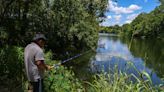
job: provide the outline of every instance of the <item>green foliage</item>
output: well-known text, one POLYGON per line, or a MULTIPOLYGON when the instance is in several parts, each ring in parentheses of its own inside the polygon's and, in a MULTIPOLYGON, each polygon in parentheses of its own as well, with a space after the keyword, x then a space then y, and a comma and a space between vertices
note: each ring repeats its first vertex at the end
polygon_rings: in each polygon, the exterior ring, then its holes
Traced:
POLYGON ((103 32, 110 33, 119 34, 121 31, 121 27, 118 25, 114 25, 116 26, 105 27, 101 27, 100 33, 102 31, 103 32))
POLYGON ((158 9, 157 7, 154 11, 149 14, 142 14, 140 15, 131 23, 134 29, 133 32, 132 36, 133 35, 140 36, 144 36, 148 37, 152 36, 156 37, 161 33, 163 32, 163 28, 161 27, 163 27, 163 23, 164 15, 162 12, 155 12, 159 10, 158 9))
MULTIPOLYGON (((160 37, 160 34, 163 34, 164 16, 162 7, 163 5, 162 3, 160 6, 156 7, 156 9, 151 12, 147 14, 148 13, 142 13, 135 19, 134 19, 130 25, 131 27, 130 29, 126 29, 130 31, 132 32, 130 33, 132 36, 136 36, 138 37, 142 36, 149 37, 160 37)), ((124 26, 123 27, 124 29, 124 26)))
POLYGON ((0 77, 1 75, 0 79, 1 83, 0 83, 5 89, 6 87, 11 90, 12 89, 21 85, 23 76, 24 76, 23 73, 23 49, 21 47, 11 46, 3 46, 5 47, 1 47, 0 50, 0 77))
MULTIPOLYGON (((66 67, 62 66, 57 66, 59 67, 56 67, 50 71, 47 71, 45 75, 46 75, 45 78, 45 90, 48 92, 74 92, 80 91, 81 92, 83 90, 81 82, 77 79, 75 78, 74 74, 70 69, 69 71, 66 67)), ((56 62, 56 64, 59 62, 55 61, 52 61, 52 52, 50 51, 46 53, 45 56, 46 60, 45 62, 50 65, 54 65, 56 62)))
POLYGON ((7 39, 8 37, 8 35, 5 31, 5 30, 6 29, 0 28, 0 37, 1 41, 7 39))
POLYGON ((53 70, 49 72, 48 73, 46 79, 45 78, 46 91, 51 92, 69 92, 67 91, 71 92, 75 92, 79 91, 81 92, 85 89, 82 87, 82 84, 79 80, 74 77, 74 73, 67 69, 66 67, 60 66, 60 67, 53 70))
POLYGON ((6 46, 2 48, 1 47, 0 54, 0 66, 1 70, 0 75, 2 76, 6 74, 7 74, 9 78, 15 77, 17 76, 21 76, 19 75, 23 72, 18 69, 22 69, 23 59, 23 49, 20 47, 10 46, 6 46))
POLYGON ((0 47, 2 44, 6 44, 6 42, 8 38, 8 34, 3 27, 0 27, 0 40, 1 38, 0 43, 0 47))
POLYGON ((97 33, 99 29, 99 20, 96 20, 100 17, 104 17, 104 13, 106 10, 108 0, 10 0, 12 1, 1 0, 0 3, 1 4, 0 9, 0 31, 3 27, 3 29, 6 29, 0 33, 3 34, 8 34, 4 37, 6 37, 5 44, 24 46, 31 41, 32 38, 34 33, 40 32, 45 33, 48 39, 48 49, 50 49, 54 52, 60 56, 59 54, 63 54, 67 51, 70 53, 72 53, 80 49, 80 50, 84 50, 92 48, 94 48, 97 41, 97 37, 98 35, 97 33))

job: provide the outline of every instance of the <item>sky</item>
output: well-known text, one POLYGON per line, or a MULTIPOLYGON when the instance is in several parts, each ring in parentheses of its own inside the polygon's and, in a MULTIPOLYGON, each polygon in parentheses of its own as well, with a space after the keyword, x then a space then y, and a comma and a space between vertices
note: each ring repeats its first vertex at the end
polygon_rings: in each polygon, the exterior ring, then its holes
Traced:
POLYGON ((159 1, 157 0, 116 0, 114 1, 118 1, 116 2, 113 1, 115 0, 110 0, 108 1, 108 5, 107 10, 109 10, 105 13, 106 17, 104 21, 105 22, 100 23, 101 26, 107 26, 120 25, 120 26, 127 23, 131 23, 140 13, 144 12, 148 13, 155 9, 156 7, 160 5, 159 1))

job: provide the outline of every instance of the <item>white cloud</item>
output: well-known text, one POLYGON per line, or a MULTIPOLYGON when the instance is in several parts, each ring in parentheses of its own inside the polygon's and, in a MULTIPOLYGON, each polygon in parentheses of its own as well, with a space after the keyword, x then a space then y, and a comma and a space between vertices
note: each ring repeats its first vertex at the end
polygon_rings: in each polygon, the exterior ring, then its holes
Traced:
MULTIPOLYGON (((102 23, 99 24, 102 26, 109 26, 120 25, 120 26, 126 23, 131 23, 138 15, 139 14, 134 14, 135 11, 142 9, 142 7, 133 3, 128 6, 124 7, 126 6, 120 6, 118 3, 111 0, 109 0, 108 3, 108 9, 110 13, 109 13, 102 23)), ((148 0, 142 0, 146 3, 148 0)))
POLYGON ((123 25, 119 23, 121 22, 120 21, 122 17, 122 15, 114 15, 112 16, 108 15, 104 22, 103 22, 99 25, 104 26, 113 26, 118 24, 119 25, 123 25))
POLYGON ((117 14, 121 14, 121 13, 125 14, 132 13, 137 10, 141 9, 143 7, 137 6, 139 5, 131 4, 130 6, 126 7, 122 7, 118 6, 118 4, 117 3, 110 0, 109 0, 108 4, 108 8, 110 12, 111 11, 117 14))
POLYGON ((113 17, 109 15, 108 14, 107 19, 111 19, 113 17))
POLYGON ((127 9, 127 10, 132 11, 138 10, 142 8, 141 7, 137 5, 131 4, 133 5, 130 5, 127 9))
POLYGON ((111 22, 106 20, 107 21, 105 21, 101 23, 100 22, 100 26, 110 26, 111 24, 111 22))
POLYGON ((126 20, 125 23, 129 23, 128 24, 132 22, 131 20, 126 20))
POLYGON ((140 14, 130 14, 132 15, 128 15, 126 19, 128 19, 124 22, 126 23, 130 23, 140 14))
POLYGON ((117 15, 113 15, 113 16, 108 15, 104 22, 103 22, 99 25, 104 26, 112 26, 117 25, 121 26, 126 23, 131 23, 139 14, 140 13, 136 14, 131 14, 126 16, 128 17, 125 17, 125 21, 123 18, 122 20, 123 16, 121 14, 117 15), (109 21, 109 19, 110 19, 110 20, 109 21))

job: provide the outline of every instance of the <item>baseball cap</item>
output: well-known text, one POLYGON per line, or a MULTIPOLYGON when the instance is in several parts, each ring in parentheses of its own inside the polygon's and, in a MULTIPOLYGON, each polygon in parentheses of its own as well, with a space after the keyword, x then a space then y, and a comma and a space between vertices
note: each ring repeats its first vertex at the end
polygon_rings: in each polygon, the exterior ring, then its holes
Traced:
POLYGON ((33 41, 35 41, 39 39, 47 40, 45 36, 43 35, 45 34, 38 33, 40 34, 35 34, 34 38, 33 36, 33 41))

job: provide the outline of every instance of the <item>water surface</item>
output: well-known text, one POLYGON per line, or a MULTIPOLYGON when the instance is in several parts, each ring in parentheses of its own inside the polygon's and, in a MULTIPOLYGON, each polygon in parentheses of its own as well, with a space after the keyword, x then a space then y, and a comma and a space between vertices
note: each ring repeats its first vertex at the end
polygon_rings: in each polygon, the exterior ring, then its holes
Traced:
POLYGON ((85 78, 90 72, 94 73, 98 73, 102 71, 108 72, 113 71, 116 66, 118 70, 125 72, 129 74, 133 73, 134 74, 137 76, 138 76, 138 74, 135 69, 136 69, 141 72, 146 71, 150 76, 152 80, 153 84, 164 84, 161 79, 163 77, 164 73, 164 43, 162 40, 154 39, 144 40, 146 39, 135 39, 131 40, 126 38, 121 38, 116 36, 100 35, 99 38, 97 46, 96 53, 90 53, 83 56, 75 60, 77 64, 73 65, 75 71, 80 78, 85 78), (129 65, 129 64, 133 64, 134 65, 129 65))

